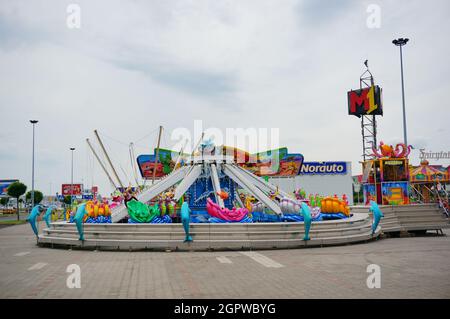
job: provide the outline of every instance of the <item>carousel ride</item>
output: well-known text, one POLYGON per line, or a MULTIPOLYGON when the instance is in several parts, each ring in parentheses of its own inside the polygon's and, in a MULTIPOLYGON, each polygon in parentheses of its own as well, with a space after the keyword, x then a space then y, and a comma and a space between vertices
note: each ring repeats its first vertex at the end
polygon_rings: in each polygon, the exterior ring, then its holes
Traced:
POLYGON ((118 201, 109 205, 103 203, 89 202, 77 206, 64 222, 51 223, 38 238, 39 244, 60 244, 83 247, 104 247, 160 249, 242 249, 249 244, 251 248, 284 248, 306 246, 313 246, 364 241, 377 237, 381 230, 369 214, 351 214, 345 198, 314 196, 305 197, 304 192, 298 191, 294 194, 288 194, 246 168, 250 163, 238 163, 235 156, 222 152, 225 147, 216 147, 210 140, 201 144, 195 154, 188 156, 174 166, 173 170, 152 185, 138 193, 133 193, 131 189, 125 190, 122 201, 118 201))
POLYGON ((444 190, 442 185, 448 184, 450 182, 449 171, 440 166, 431 166, 427 160, 422 160, 419 166, 410 166, 409 170, 410 178, 410 183, 411 197, 413 201, 421 203, 430 203, 437 202, 444 207, 447 213, 449 210, 449 201, 445 190, 444 190))
POLYGON ((346 199, 339 200, 336 195, 332 197, 324 197, 304 198, 287 193, 258 176, 237 163, 235 157, 217 151, 216 147, 209 141, 200 146, 199 152, 188 160, 184 161, 184 165, 176 168, 158 182, 140 194, 136 194, 136 200, 132 200, 126 205, 120 206, 112 211, 112 222, 118 222, 128 218, 128 223, 149 222, 162 222, 158 217, 166 216, 165 221, 169 223, 180 216, 179 210, 183 202, 187 202, 192 211, 191 222, 196 223, 218 223, 233 222, 248 223, 259 221, 281 222, 286 221, 304 221, 302 202, 306 203, 311 213, 312 221, 318 221, 324 219, 344 219, 350 217, 350 213, 346 199), (144 218, 140 215, 155 216, 152 218, 144 218), (144 207, 147 201, 151 206, 144 207), (142 217, 136 218, 137 213, 142 217))

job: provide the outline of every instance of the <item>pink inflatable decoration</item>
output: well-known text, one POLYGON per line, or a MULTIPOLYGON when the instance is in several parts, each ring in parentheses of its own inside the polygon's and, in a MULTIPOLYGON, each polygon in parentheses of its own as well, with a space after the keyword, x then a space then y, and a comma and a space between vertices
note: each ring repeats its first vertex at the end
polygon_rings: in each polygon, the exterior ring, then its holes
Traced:
POLYGON ((112 202, 109 206, 111 210, 112 209, 116 207, 120 205, 116 202, 112 202))
POLYGON ((238 208, 236 209, 235 207, 231 210, 227 208, 222 208, 217 204, 215 203, 210 199, 208 197, 207 202, 206 209, 209 215, 226 221, 231 221, 235 222, 240 221, 248 215, 248 210, 245 208, 238 208))

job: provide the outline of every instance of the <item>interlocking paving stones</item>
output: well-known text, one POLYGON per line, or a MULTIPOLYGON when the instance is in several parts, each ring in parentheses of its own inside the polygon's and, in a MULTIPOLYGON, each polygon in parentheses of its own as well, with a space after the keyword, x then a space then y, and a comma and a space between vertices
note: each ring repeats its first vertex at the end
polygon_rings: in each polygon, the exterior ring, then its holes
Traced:
POLYGON ((302 249, 258 251, 247 255, 237 251, 225 252, 136 252, 90 251, 44 248, 36 246, 36 239, 28 225, 19 225, 0 229, 0 298, 450 298, 450 281, 447 268, 450 263, 450 236, 433 236, 384 239, 362 244, 334 247, 302 249), (381 289, 369 289, 365 283, 369 274, 365 271, 370 263, 381 266, 381 289), (69 264, 78 264, 81 268, 81 288, 68 289, 66 282, 69 275, 66 271, 69 264), (258 255, 259 260, 272 261, 283 266, 279 268, 267 267, 251 258, 258 255), (230 260, 232 264, 219 261, 230 260))

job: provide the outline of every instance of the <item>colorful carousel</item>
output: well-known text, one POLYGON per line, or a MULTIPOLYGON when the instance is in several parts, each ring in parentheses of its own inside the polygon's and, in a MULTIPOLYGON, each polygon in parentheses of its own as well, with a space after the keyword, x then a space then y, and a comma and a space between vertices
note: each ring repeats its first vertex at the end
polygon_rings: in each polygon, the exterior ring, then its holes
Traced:
POLYGON ((438 202, 439 200, 436 196, 441 184, 445 184, 450 182, 449 173, 446 169, 435 166, 429 165, 429 162, 426 160, 422 160, 419 166, 415 167, 410 166, 410 178, 411 188, 413 195, 416 195, 417 199, 423 203, 438 202))
MULTIPOLYGON (((109 216, 95 215, 95 204, 85 203, 77 206, 68 221, 51 223, 40 234, 36 232, 38 244, 48 246, 66 246, 93 249, 106 249, 191 250, 262 249, 308 247, 344 244, 368 241, 377 238, 382 230, 378 225, 381 213, 374 202, 370 213, 351 213, 345 201, 331 197, 310 199, 300 198, 286 192, 273 185, 257 174, 258 170, 268 168, 267 157, 256 156, 254 163, 249 163, 250 155, 244 163, 239 162, 236 153, 223 152, 225 147, 216 147, 211 143, 203 143, 195 155, 184 158, 179 165, 173 165, 174 169, 157 182, 133 197, 128 194, 125 202, 109 208, 109 216), (102 216, 102 222, 95 221, 102 216)), ((300 169, 304 157, 283 152, 278 159, 286 167, 300 169), (286 164, 286 158, 294 164, 286 164)))

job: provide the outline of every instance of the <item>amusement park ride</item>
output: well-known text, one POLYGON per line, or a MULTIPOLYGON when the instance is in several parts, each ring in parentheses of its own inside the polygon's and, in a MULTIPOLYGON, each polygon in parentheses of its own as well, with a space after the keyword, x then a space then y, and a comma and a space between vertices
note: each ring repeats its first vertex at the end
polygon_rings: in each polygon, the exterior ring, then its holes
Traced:
POLYGON ((365 62, 366 70, 360 77, 360 89, 355 91, 353 90, 348 92, 348 107, 349 115, 353 115, 361 118, 361 126, 363 150, 363 157, 362 168, 363 172, 362 181, 365 205, 368 205, 372 200, 379 204, 390 205, 400 205, 409 204, 409 169, 408 156, 412 147, 404 144, 398 144, 394 147, 380 142, 379 149, 376 148, 377 142, 377 134, 376 115, 383 115, 382 94, 382 89, 375 85, 373 76, 369 69, 367 59, 365 62))
POLYGON ((380 141, 379 151, 373 147, 373 153, 375 159, 368 160, 363 162, 363 186, 365 202, 366 206, 372 200, 379 204, 388 205, 400 205, 409 204, 409 197, 408 193, 409 185, 409 169, 408 156, 412 146, 407 147, 403 144, 397 144, 395 148, 380 141))
POLYGON ((381 141, 377 148, 377 136, 376 115, 383 115, 381 88, 375 85, 373 76, 368 67, 369 62, 365 61, 366 71, 360 76, 360 90, 348 91, 348 109, 349 115, 353 115, 361 118, 362 146, 363 144, 362 178, 361 182, 363 189, 365 206, 369 204, 372 200, 379 204, 386 205, 407 205, 411 202, 410 198, 415 198, 421 203, 440 202, 445 206, 446 201, 439 197, 438 185, 449 181, 448 171, 443 171, 428 165, 428 162, 422 162, 419 167, 412 167, 407 159, 413 146, 400 143, 395 146, 385 144, 381 141))
MULTIPOLYGON (((210 140, 200 145, 199 152, 193 156, 188 156, 181 161, 182 165, 177 166, 169 173, 141 193, 136 196, 138 200, 144 202, 150 201, 159 195, 169 191, 173 193, 172 198, 174 202, 186 201, 194 212, 207 209, 211 212, 215 207, 226 214, 222 216, 228 216, 233 209, 241 210, 248 210, 238 193, 238 188, 242 189, 259 202, 272 213, 282 217, 283 213, 280 204, 282 200, 288 200, 293 206, 295 202, 293 196, 288 194, 267 182, 262 178, 252 173, 237 163, 235 153, 223 153, 224 148, 214 146, 210 140)), ((116 208, 112 214, 112 221, 116 223, 128 215, 128 209, 124 205, 116 208)), ((297 166, 299 170, 302 159, 300 154, 292 155, 297 161, 297 166)), ((289 211, 288 205, 285 211, 289 211)))
POLYGON ((437 202, 442 203, 442 206, 448 210, 448 202, 446 196, 441 196, 440 193, 443 189, 443 184, 448 184, 450 181, 450 172, 448 167, 446 170, 442 167, 430 165, 428 161, 423 159, 418 167, 410 167, 409 172, 411 187, 411 197, 416 199, 416 200, 424 203, 437 202))
MULTIPOLYGON (((375 85, 366 60, 367 69, 360 78, 360 89, 348 92, 348 113, 361 118, 363 149, 363 175, 362 179, 365 201, 373 215, 350 212, 347 197, 311 195, 307 196, 299 189, 290 194, 267 181, 269 176, 297 176, 303 164, 303 155, 291 154, 284 148, 253 154, 228 146, 217 146, 210 140, 204 140, 204 134, 191 154, 171 151, 160 148, 162 126, 159 131, 158 142, 154 154, 137 156, 137 164, 145 181, 152 179, 152 184, 125 188, 114 167, 97 132, 95 134, 116 180, 111 176, 88 140, 88 144, 112 185, 121 193, 110 202, 91 201, 77 205, 69 211, 65 222, 52 226, 45 230, 49 235, 40 236, 34 227, 33 229, 40 243, 73 243, 71 226, 75 223, 79 236, 76 243, 85 246, 84 223, 91 229, 87 244, 96 248, 99 244, 120 247, 163 245, 178 248, 179 239, 166 239, 179 237, 178 225, 183 225, 186 243, 196 240, 198 244, 223 248, 235 247, 250 242, 259 247, 299 247, 311 241, 316 245, 356 242, 377 238, 381 230, 378 224, 383 215, 377 205, 409 205, 410 171, 408 156, 412 147, 399 143, 395 147, 382 143, 377 149, 376 115, 382 115, 381 88, 375 85), (317 239, 309 237, 311 222, 315 222, 317 239), (123 239, 130 234, 130 226, 138 238, 130 241, 123 239), (161 239, 145 237, 153 231, 162 235, 161 239), (258 227, 259 222, 269 223, 262 228, 258 227), (100 233, 96 227, 98 223, 103 224, 100 233), (159 228, 155 224, 173 224, 159 228), (70 230, 60 233, 59 227, 70 230), (228 241, 220 236, 232 236, 228 241), (123 224, 109 227, 110 223, 123 224), (99 241, 103 233, 107 236, 99 241), (270 229, 264 233, 260 229, 270 229), (251 236, 261 236, 253 240, 251 236), (243 229, 239 224, 246 224, 243 229)), ((134 150, 130 144, 130 157, 134 159, 134 150)), ((34 214, 39 216, 39 208, 34 214)))
MULTIPOLYGON (((217 146, 210 140, 203 140, 203 134, 198 147, 192 154, 178 153, 176 161, 171 157, 174 152, 157 149, 154 156, 138 157, 138 163, 143 177, 151 178, 154 182, 148 187, 139 188, 135 191, 121 187, 124 196, 110 202, 89 201, 76 206, 67 213, 66 220, 70 223, 75 223, 80 235, 80 240, 84 240, 83 224, 106 224, 110 223, 153 224, 169 223, 181 221, 186 232, 186 241, 192 240, 189 230, 189 223, 245 223, 268 222, 304 222, 304 239, 309 241, 309 229, 312 221, 336 219, 347 219, 351 216, 346 197, 341 200, 336 196, 323 198, 317 195, 308 199, 298 193, 289 194, 268 182, 263 176, 278 175, 296 175, 300 172, 303 159, 302 154, 290 154, 283 148, 255 154, 251 154, 233 147, 217 146), (153 180, 157 176, 159 180, 153 180)), ((88 140, 88 144, 110 180, 114 184, 113 179, 88 140)), ((122 186, 97 132, 95 132, 98 140, 119 183, 122 186)))

